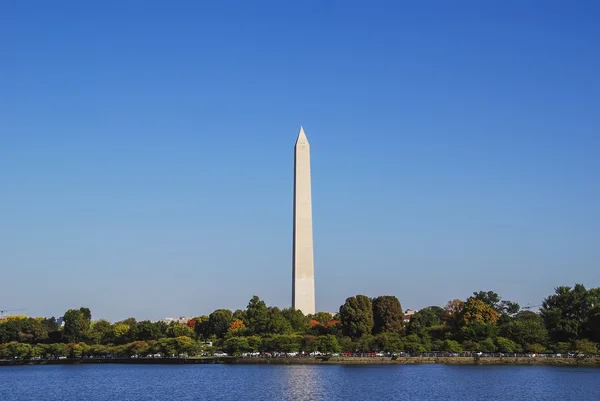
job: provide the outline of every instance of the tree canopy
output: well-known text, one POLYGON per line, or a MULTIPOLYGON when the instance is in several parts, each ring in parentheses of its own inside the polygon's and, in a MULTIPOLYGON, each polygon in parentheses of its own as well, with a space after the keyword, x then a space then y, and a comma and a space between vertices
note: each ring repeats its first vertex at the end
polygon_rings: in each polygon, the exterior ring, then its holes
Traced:
POLYGON ((365 295, 348 296, 336 315, 321 311, 307 317, 299 310, 269 306, 257 296, 251 297, 246 308, 236 310, 218 309, 207 315, 200 315, 183 323, 129 319, 112 323, 102 319, 93 320, 90 309, 83 307, 67 310, 63 317, 64 324, 60 328, 55 318, 37 318, 13 316, 0 320, 0 358, 44 356, 127 355, 154 353, 173 354, 181 353, 194 354, 207 349, 206 341, 212 342, 214 348, 237 354, 244 352, 320 352, 361 351, 415 352, 440 351, 452 353, 470 351, 516 353, 525 352, 574 352, 588 354, 597 353, 600 340, 600 288, 586 289, 582 284, 556 287, 553 294, 544 299, 539 313, 527 310, 519 311, 518 304, 503 299, 493 291, 477 291, 465 299, 453 299, 443 307, 434 305, 423 308, 412 315, 406 325, 400 301, 396 296, 386 295, 370 298, 365 295))
POLYGON ((347 298, 345 302, 340 308, 339 314, 343 327, 344 334, 352 338, 359 338, 364 335, 372 333, 374 325, 373 312, 371 299, 364 295, 355 295, 357 296, 347 298))

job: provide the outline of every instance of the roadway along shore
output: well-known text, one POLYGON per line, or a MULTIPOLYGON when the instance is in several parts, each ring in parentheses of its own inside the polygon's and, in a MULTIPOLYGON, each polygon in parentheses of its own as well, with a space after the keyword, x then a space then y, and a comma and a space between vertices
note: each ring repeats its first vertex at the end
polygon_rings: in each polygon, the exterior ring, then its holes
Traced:
POLYGON ((403 365, 426 364, 471 365, 535 365, 558 366, 591 366, 600 367, 600 358, 554 358, 532 357, 402 357, 395 359, 388 357, 311 357, 291 358, 221 357, 205 357, 201 358, 107 358, 73 359, 35 360, 18 359, 12 360, 0 360, 0 366, 63 364, 91 364, 106 363, 129 364, 245 364, 302 365, 403 365))

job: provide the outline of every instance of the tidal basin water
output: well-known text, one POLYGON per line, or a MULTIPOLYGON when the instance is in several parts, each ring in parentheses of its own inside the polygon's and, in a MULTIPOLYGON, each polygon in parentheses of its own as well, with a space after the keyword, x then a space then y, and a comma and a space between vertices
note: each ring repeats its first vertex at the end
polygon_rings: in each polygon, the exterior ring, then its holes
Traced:
POLYGON ((0 367, 0 399, 9 401, 68 400, 85 400, 96 401, 113 400, 126 401, 149 400, 403 400, 496 400, 561 400, 600 400, 600 368, 525 366, 463 366, 429 365, 356 366, 340 365, 329 366, 249 365, 104 365, 68 365, 0 367))

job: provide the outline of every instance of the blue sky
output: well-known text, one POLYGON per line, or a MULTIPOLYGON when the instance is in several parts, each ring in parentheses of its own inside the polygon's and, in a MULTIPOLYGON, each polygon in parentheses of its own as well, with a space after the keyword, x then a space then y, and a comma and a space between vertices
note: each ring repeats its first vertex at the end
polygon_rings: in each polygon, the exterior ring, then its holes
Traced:
POLYGON ((88 306, 95 318, 122 319, 207 314, 217 308, 244 308, 252 295, 258 295, 269 304, 287 308, 291 302, 291 258, 293 146, 301 124, 311 141, 317 310, 335 311, 349 295, 396 295, 406 309, 442 304, 480 290, 494 290, 507 300, 536 304, 560 285, 600 286, 600 51, 600 6, 595 2, 518 1, 400 2, 316 1, 122 2, 35 1, 0 3, 0 308, 26 308, 27 315, 59 316, 70 307, 88 306))

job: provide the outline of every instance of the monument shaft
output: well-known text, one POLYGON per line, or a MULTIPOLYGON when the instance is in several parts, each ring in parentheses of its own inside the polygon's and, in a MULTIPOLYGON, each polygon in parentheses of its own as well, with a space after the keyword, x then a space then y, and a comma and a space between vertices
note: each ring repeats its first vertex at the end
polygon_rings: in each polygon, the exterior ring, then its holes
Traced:
POLYGON ((295 147, 294 174, 294 211, 293 234, 293 267, 292 304, 293 308, 300 310, 305 314, 315 314, 315 295, 314 272, 313 239, 312 214, 310 159, 310 147, 302 126, 295 147))

